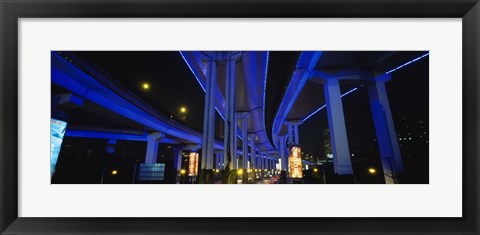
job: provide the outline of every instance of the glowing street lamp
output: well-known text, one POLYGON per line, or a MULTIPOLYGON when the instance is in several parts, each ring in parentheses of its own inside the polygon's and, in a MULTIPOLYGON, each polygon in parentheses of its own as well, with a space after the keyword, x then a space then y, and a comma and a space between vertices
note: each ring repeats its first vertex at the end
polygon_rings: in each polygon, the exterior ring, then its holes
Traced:
POLYGON ((183 175, 187 172, 186 171, 185 169, 181 169, 180 172, 181 175, 183 175))
POLYGON ((376 172, 377 171, 373 168, 369 168, 368 170, 370 174, 375 174, 376 172))
POLYGON ((238 171, 237 169, 237 175, 242 176, 243 174, 243 169, 239 169, 238 171))
POLYGON ((184 120, 182 121, 186 121, 186 118, 187 108, 183 106, 181 107, 180 107, 178 115, 179 119, 184 120))
POLYGON ((316 168, 313 169, 314 172, 318 172, 318 169, 316 168))
POLYGON ((114 170, 110 173, 113 175, 117 175, 118 171, 116 170, 114 170))
POLYGON ((144 82, 142 85, 142 89, 144 90, 148 90, 150 87, 149 83, 144 82))

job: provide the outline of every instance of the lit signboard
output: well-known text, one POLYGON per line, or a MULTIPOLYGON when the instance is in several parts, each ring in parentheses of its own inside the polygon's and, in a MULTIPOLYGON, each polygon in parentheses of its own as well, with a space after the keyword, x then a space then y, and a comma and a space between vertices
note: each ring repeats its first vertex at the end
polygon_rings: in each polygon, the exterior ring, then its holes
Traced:
POLYGON ((59 154, 61 146, 65 132, 67 124, 66 122, 54 119, 51 119, 51 139, 50 143, 51 157, 50 161, 51 163, 51 176, 54 172, 55 168, 59 154))
POLYGON ((289 162, 289 174, 290 178, 302 178, 303 176, 302 166, 301 155, 301 148, 297 146, 295 146, 290 149, 289 162))
POLYGON ((195 152, 191 152, 189 155, 188 171, 188 175, 191 176, 197 176, 198 172, 198 164, 199 154, 195 152))
POLYGON ((138 180, 141 181, 160 181, 164 180, 165 167, 165 163, 141 163, 139 167, 138 180))

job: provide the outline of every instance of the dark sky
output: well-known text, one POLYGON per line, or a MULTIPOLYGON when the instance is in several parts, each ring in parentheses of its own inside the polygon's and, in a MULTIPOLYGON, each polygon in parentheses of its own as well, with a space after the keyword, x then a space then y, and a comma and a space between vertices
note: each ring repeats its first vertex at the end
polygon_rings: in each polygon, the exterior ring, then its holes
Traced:
POLYGON ((113 78, 142 98, 154 107, 162 111, 169 116, 171 115, 178 116, 180 107, 185 106, 188 110, 188 116, 186 124, 191 127, 198 130, 202 130, 203 126, 204 99, 205 94, 186 64, 178 51, 153 52, 149 51, 141 51, 129 52, 125 51, 111 52, 99 51, 101 52, 78 52, 78 54, 86 57, 109 73, 113 78), (144 82, 148 82, 151 87, 147 90, 141 89, 144 82))
MULTIPOLYGON (((87 58, 99 66, 113 78, 155 107, 168 115, 177 116, 181 106, 187 107, 188 111, 186 124, 194 129, 201 130, 203 125, 204 93, 178 51, 168 52, 145 52, 78 52, 76 53, 87 58), (147 82, 151 85, 149 90, 144 92, 141 88, 143 82, 147 82)), ((426 122, 428 127, 428 56, 399 70, 392 73, 392 80, 386 84, 393 116, 395 120, 405 116, 413 120, 421 120, 426 122)), ((349 141, 351 148, 369 148, 375 146, 375 134, 366 87, 362 87, 354 93, 343 98, 343 102, 349 141)), ((267 80, 267 92, 266 113, 267 133, 271 133, 271 119, 279 104, 279 98, 282 90, 288 83, 298 58, 299 52, 270 52, 267 80)), ((325 109, 313 116, 304 124, 300 126, 300 138, 303 151, 313 154, 323 154, 323 129, 328 127, 325 109)), ((414 58, 403 58, 398 60, 398 66, 414 58)), ((352 85, 342 85, 342 92, 351 89, 352 85)))

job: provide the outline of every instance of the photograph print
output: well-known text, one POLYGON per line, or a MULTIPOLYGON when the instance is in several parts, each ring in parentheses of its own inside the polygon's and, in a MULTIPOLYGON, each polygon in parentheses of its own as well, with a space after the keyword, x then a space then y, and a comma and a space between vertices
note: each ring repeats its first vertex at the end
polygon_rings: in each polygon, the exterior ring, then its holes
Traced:
POLYGON ((52 184, 429 184, 429 51, 51 51, 51 108, 50 175, 52 184))

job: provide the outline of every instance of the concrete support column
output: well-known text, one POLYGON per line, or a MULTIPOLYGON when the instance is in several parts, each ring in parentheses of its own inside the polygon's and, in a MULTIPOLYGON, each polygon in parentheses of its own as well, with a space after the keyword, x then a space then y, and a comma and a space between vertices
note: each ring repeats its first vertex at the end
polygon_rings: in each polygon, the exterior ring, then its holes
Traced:
POLYGON ((268 168, 265 154, 262 159, 263 164, 261 165, 263 165, 263 169, 267 169, 268 168))
POLYGON ((163 138, 163 134, 156 132, 154 133, 152 133, 147 136, 147 148, 146 152, 145 163, 156 163, 157 159, 158 151, 158 145, 161 138, 163 138))
POLYGON ((215 169, 223 169, 223 164, 222 166, 224 157, 223 154, 223 150, 221 151, 216 151, 216 162, 215 169))
POLYGON ((183 154, 183 151, 180 149, 175 149, 175 156, 174 163, 176 171, 179 172, 181 170, 181 166, 183 154))
POLYGON ((281 170, 286 171, 288 167, 288 163, 287 158, 285 154, 285 136, 278 136, 279 141, 280 153, 280 160, 281 170))
POLYGON ((351 175, 353 174, 346 129, 342 102, 341 97, 339 81, 336 79, 332 78, 325 81, 324 88, 326 101, 327 111, 332 147, 334 166, 334 173, 342 175, 351 175))
POLYGON ((394 125, 387 94, 385 82, 391 79, 390 75, 384 75, 377 78, 368 85, 368 91, 374 124, 376 132, 385 178, 386 183, 396 183, 396 175, 400 172, 404 170, 403 162, 394 125))
POLYGON ((255 139, 255 134, 250 134, 248 135, 249 139, 249 144, 251 148, 250 149, 250 159, 251 169, 255 169, 256 167, 255 147, 255 143, 254 145, 255 139))
POLYGON ((242 167, 240 168, 247 169, 248 157, 248 112, 240 112, 236 114, 238 118, 241 119, 242 128, 241 132, 242 138, 242 167))
POLYGON ((294 131, 295 141, 294 141, 296 145, 299 145, 299 136, 298 129, 298 125, 294 125, 294 131))
POLYGON ((289 132, 288 133, 291 138, 289 138, 289 146, 293 145, 291 144, 298 145, 299 145, 299 135, 298 126, 304 123, 303 122, 302 120, 288 120, 287 123, 289 132))
POLYGON ((255 169, 260 169, 260 162, 258 161, 259 157, 260 157, 258 152, 259 152, 256 148, 255 151, 254 160, 255 158, 254 162, 255 160, 255 169))
POLYGON ((114 154, 115 152, 115 146, 117 142, 117 140, 115 139, 109 139, 106 150, 106 152, 110 154, 114 154))
POLYGON ((232 58, 226 61, 226 83, 225 106, 225 115, 224 138, 224 153, 225 165, 229 164, 228 165, 229 169, 237 169, 237 134, 236 136, 237 123, 235 115, 235 102, 236 70, 236 66, 235 59, 232 58))
POLYGON ((215 122, 215 89, 217 77, 217 67, 215 59, 215 52, 210 53, 210 58, 207 63, 206 80, 206 93, 205 97, 204 118, 203 132, 202 145, 202 154, 201 169, 212 169, 213 165, 213 153, 215 122))
POLYGON ((218 161, 216 165, 216 169, 223 169, 222 163, 223 159, 223 151, 219 153, 218 154, 218 161))
POLYGON ((264 168, 263 155, 264 154, 260 153, 259 158, 259 164, 260 162, 259 166, 262 171, 264 168))
POLYGON ((287 122, 287 126, 288 140, 288 146, 292 146, 294 143, 294 136, 293 132, 292 125, 291 123, 287 122))
POLYGON ((214 163, 212 169, 218 169, 218 164, 219 154, 216 152, 214 152, 214 163))

